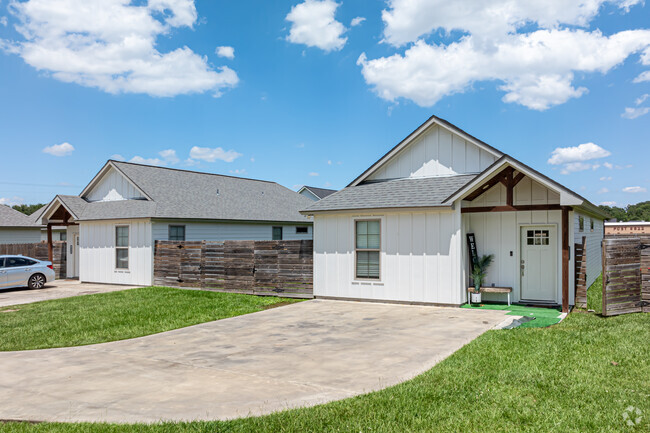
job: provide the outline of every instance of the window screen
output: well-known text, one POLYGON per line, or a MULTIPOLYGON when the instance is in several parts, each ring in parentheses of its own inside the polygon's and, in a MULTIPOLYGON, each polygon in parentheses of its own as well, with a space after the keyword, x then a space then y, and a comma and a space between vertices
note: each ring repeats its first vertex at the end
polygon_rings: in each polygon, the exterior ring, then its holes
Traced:
POLYGON ((282 240, 283 238, 283 228, 281 227, 273 227, 272 230, 272 240, 282 240))
POLYGON ((356 221, 355 239, 356 257, 356 278, 379 279, 380 275, 380 247, 381 243, 380 224, 379 220, 366 220, 362 221, 356 221))

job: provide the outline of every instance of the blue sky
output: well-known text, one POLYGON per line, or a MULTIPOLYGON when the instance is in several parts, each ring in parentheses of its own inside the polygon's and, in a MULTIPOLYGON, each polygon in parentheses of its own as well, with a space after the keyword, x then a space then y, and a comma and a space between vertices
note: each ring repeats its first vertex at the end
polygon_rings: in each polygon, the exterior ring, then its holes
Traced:
POLYGON ((439 0, 344 1, 227 1, 158 0, 129 2, 125 0, 0 0, 0 203, 47 202, 56 194, 77 194, 109 158, 114 157, 210 172, 271 180, 296 190, 301 184, 341 189, 433 113, 548 175, 597 203, 624 205, 650 199, 650 87, 650 7, 636 0, 577 2, 561 0, 528 1, 509 8, 509 0, 459 0, 452 9, 439 0))

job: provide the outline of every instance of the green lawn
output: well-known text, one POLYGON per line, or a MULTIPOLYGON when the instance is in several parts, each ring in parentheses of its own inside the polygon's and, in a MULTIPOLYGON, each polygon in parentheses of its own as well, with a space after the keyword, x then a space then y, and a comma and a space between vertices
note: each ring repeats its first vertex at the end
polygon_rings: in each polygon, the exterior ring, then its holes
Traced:
MULTIPOLYGON (((145 432, 149 433, 194 432, 498 432, 575 432, 650 431, 650 314, 634 314, 610 318, 578 311, 572 314, 560 324, 546 328, 523 328, 487 332, 426 373, 412 380, 385 390, 312 408, 287 411, 263 417, 220 422, 168 423, 152 425, 69 424, 6 424, 2 430, 8 432, 145 432), (629 405, 638 408, 644 413, 641 425, 629 427, 624 423, 623 413, 629 405)), ((592 308, 599 308, 599 282, 590 288, 589 299, 592 308)))
POLYGON ((0 350, 4 351, 48 348, 84 345, 132 338, 157 333, 196 324, 259 311, 278 303, 296 301, 275 297, 261 297, 237 294, 177 289, 161 287, 147 287, 107 293, 81 296, 0 308, 0 350))

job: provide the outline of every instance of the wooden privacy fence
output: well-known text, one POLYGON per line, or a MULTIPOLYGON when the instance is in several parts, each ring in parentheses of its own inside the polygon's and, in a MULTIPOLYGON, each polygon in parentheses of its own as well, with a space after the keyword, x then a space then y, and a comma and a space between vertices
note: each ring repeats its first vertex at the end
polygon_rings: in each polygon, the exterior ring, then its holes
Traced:
MULTIPOLYGON (((47 243, 42 242, 40 243, 14 244, 0 244, 0 255, 21 255, 34 258, 40 260, 48 261, 48 248, 47 243)), ((66 266, 67 258, 65 241, 57 241, 53 243, 53 265, 55 273, 57 279, 62 279, 66 278, 66 266)))
POLYGON ((587 267, 586 260, 587 256, 586 245, 586 236, 582 236, 582 243, 577 243, 574 245, 575 257, 575 306, 579 308, 587 308, 587 296, 586 271, 587 267))
POLYGON ((313 298, 313 240, 297 240, 293 241, 156 241, 154 256, 154 284, 175 287, 190 287, 210 290, 261 295, 273 295, 285 297, 313 298))
POLYGON ((650 312, 650 235, 642 235, 638 236, 606 236, 603 241, 603 315, 608 316, 639 312, 650 312))

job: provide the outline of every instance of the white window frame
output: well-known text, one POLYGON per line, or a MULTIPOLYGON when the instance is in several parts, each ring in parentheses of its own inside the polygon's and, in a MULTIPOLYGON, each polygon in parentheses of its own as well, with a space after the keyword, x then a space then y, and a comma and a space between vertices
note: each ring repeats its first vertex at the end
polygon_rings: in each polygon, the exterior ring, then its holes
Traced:
POLYGON ((381 282, 383 269, 382 256, 383 234, 383 218, 370 216, 368 217, 362 217, 353 219, 353 231, 354 264, 353 268, 354 272, 353 279, 355 281, 370 282, 381 282), (380 240, 378 249, 357 249, 357 222, 375 221, 379 222, 380 240), (358 251, 371 252, 379 252, 379 267, 378 278, 359 277, 357 270, 358 261, 357 256, 358 251))
POLYGON ((114 263, 114 267, 115 271, 119 272, 123 272, 130 271, 130 224, 116 224, 113 231, 115 246, 114 263), (127 247, 121 246, 117 247, 117 234, 118 228, 124 228, 125 226, 127 229, 127 247), (117 250, 127 250, 127 268, 121 268, 117 267, 117 250))
POLYGON ((578 224, 579 232, 582 233, 585 231, 585 220, 583 216, 578 216, 578 224))

